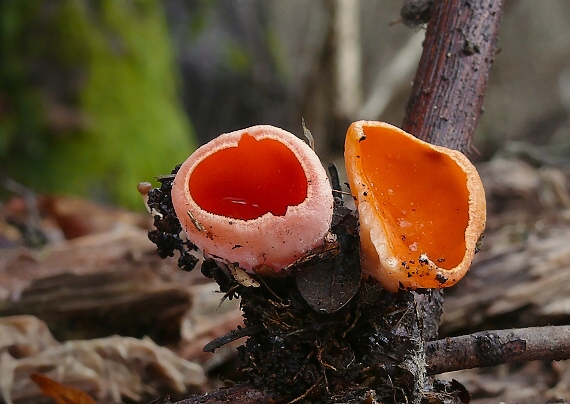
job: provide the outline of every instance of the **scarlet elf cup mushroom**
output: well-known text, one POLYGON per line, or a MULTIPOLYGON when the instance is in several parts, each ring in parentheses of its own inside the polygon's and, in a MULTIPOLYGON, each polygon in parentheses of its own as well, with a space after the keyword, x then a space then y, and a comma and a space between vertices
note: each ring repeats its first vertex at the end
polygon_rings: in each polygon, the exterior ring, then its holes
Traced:
POLYGON ((221 135, 197 150, 182 164, 173 182, 171 195, 176 214, 190 240, 205 253, 238 264, 249 271, 268 266, 277 272, 301 257, 310 250, 322 244, 331 224, 333 208, 332 190, 325 171, 318 157, 306 143, 287 131, 268 125, 260 125, 221 135))
POLYGON ((407 289, 448 287, 460 280, 468 269, 474 256, 477 243, 485 227, 486 209, 484 190, 476 168, 461 152, 424 142, 396 127, 382 122, 370 121, 360 121, 352 124, 348 130, 345 143, 345 161, 350 187, 358 208, 360 222, 361 262, 363 273, 375 278, 388 290, 394 292, 401 288, 407 289))

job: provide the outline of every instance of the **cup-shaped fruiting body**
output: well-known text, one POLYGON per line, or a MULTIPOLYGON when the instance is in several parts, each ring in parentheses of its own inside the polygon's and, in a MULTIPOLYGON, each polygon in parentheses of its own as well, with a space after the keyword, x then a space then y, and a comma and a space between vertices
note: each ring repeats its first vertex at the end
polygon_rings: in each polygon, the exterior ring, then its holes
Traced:
POLYGON ((360 220, 361 262, 363 272, 375 278, 388 290, 394 292, 399 289, 440 288, 451 286, 461 279, 469 268, 475 253, 477 243, 485 227, 486 209, 484 190, 479 176, 473 164, 459 151, 433 145, 420 140, 398 128, 382 122, 370 121, 360 121, 352 124, 348 130, 345 145, 345 161, 351 192, 356 201, 360 220))
POLYGON ((173 182, 172 191, 172 201, 177 216, 190 240, 205 253, 224 259, 248 270, 253 270, 267 266, 278 272, 312 249, 322 244, 331 224, 333 207, 332 190, 325 171, 318 157, 312 149, 300 139, 285 130, 267 125, 260 125, 245 129, 223 134, 196 150, 181 166, 173 182))

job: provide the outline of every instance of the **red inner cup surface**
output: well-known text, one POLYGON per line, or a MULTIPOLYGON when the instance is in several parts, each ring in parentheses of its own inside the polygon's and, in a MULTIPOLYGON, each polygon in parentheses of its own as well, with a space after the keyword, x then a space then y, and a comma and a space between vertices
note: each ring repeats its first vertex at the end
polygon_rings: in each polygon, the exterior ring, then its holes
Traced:
POLYGON ((193 199, 201 208, 211 213, 237 219, 248 220, 257 218, 269 212, 277 216, 285 215, 287 207, 301 204, 307 197, 307 178, 299 161, 292 151, 282 142, 271 139, 257 140, 246 132, 241 138, 237 146, 220 150, 204 158, 194 169, 189 178, 189 189, 193 199))

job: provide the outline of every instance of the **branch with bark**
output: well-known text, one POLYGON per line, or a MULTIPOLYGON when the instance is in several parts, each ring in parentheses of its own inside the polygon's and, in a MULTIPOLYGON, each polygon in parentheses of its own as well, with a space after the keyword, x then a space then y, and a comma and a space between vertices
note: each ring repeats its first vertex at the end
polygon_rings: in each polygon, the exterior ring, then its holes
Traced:
POLYGON ((431 8, 431 14, 424 43, 424 48, 416 74, 403 125, 404 130, 427 142, 465 152, 469 150, 477 122, 480 115, 484 96, 487 88, 488 76, 496 51, 504 0, 483 0, 471 1, 450 0, 434 2, 431 8))
MULTIPOLYGON (((559 360, 570 359, 570 326, 548 326, 506 330, 487 331, 429 342, 426 346, 426 366, 428 375, 434 375, 457 370, 488 366, 493 366, 501 364, 537 360, 559 360)), ((204 396, 196 396, 180 401, 174 404, 206 403, 211 404, 230 401, 235 402, 264 403, 271 399, 263 392, 250 386, 236 386, 210 393, 204 396)))
POLYGON ((548 326, 503 330, 487 331, 429 342, 426 347, 426 364, 428 374, 433 375, 458 370, 498 365, 506 363, 523 362, 535 360, 561 360, 570 359, 570 326, 548 326))

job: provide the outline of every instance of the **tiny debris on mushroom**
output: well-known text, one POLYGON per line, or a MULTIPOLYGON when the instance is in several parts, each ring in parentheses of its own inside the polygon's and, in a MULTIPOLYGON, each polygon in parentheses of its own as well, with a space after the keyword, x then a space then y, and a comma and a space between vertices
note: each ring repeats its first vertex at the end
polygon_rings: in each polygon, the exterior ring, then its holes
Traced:
POLYGON ((294 135, 282 129, 267 125, 260 125, 221 135, 197 150, 182 164, 172 184, 172 201, 176 215, 189 239, 205 253, 236 263, 245 270, 253 271, 257 268, 269 268, 278 273, 306 253, 325 243, 325 237, 330 228, 333 211, 333 194, 327 175, 318 157, 310 146, 294 135))
POLYGON ((150 214, 151 210, 148 205, 148 196, 149 192, 152 188, 152 184, 149 182, 141 182, 137 185, 137 189, 140 194, 141 194, 145 207, 150 214))
POLYGON ((348 130, 345 145, 345 163, 351 191, 356 201, 360 220, 361 262, 363 273, 375 278, 388 290, 394 292, 399 289, 438 288, 451 286, 464 276, 470 265, 476 251, 478 241, 485 227, 486 209, 484 189, 476 169, 466 156, 457 151, 424 142, 398 128, 383 122, 369 121, 360 121, 352 124, 348 130))

